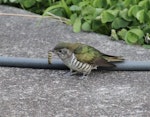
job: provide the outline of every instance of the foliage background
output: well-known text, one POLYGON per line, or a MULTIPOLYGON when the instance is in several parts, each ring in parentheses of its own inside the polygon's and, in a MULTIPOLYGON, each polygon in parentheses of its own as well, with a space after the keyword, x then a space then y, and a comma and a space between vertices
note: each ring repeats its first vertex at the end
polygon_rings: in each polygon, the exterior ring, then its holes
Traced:
POLYGON ((142 47, 150 48, 150 0, 0 0, 1 5, 2 4, 9 5, 25 9, 31 11, 35 13, 46 15, 50 15, 55 16, 60 18, 64 17, 65 18, 61 20, 69 19, 65 21, 64 22, 73 26, 73 31, 76 32, 84 31, 93 32, 109 35, 115 40, 123 40, 128 44, 136 44, 144 46, 142 47))

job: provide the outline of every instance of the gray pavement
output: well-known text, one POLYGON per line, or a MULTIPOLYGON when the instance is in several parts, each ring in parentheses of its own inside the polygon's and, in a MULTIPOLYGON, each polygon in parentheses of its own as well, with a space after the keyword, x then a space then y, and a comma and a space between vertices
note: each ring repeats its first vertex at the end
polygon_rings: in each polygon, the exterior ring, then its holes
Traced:
MULTIPOLYGON (((122 71, 96 71, 91 73, 88 78, 82 80, 77 76, 69 76, 63 75, 66 71, 61 70, 29 69, 0 67, 0 117, 150 117, 150 72, 122 71)), ((121 55, 128 60, 150 60, 150 50, 137 46, 126 45, 123 41, 112 41, 109 37, 92 33, 87 33, 83 32, 79 33, 73 33, 71 27, 53 19, 45 19, 13 16, 0 16, 0 56, 5 56, 39 58, 46 58, 48 50, 54 47, 59 41, 80 42, 88 44, 95 47, 105 53, 115 55, 121 55)), ((0 6, 0 12, 26 14, 33 14, 26 11, 6 6, 0 6)))

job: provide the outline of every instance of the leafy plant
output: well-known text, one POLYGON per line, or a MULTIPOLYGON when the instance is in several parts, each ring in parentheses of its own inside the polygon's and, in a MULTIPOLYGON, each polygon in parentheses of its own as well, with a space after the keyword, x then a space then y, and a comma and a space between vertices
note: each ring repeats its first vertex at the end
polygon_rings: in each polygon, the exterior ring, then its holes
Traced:
POLYGON ((144 40, 149 39, 150 30, 150 0, 0 0, 0 3, 7 4, 12 4, 37 13, 43 13, 44 17, 46 15, 52 15, 62 20, 66 20, 64 22, 73 26, 73 31, 76 32, 80 32, 81 30, 86 31, 90 31, 103 34, 110 35, 113 39, 118 40, 123 40, 128 44, 138 44, 144 46, 142 47, 150 48, 150 41, 146 41, 144 40), (64 19, 67 18, 68 20, 64 19))
POLYGON ((39 13, 37 14, 42 14, 46 8, 53 4, 55 1, 56 0, 0 0, 0 4, 4 4, 14 6, 28 10, 32 12, 39 13))
POLYGON ((148 0, 96 0, 69 0, 63 1, 65 0, 61 0, 54 4, 55 5, 49 7, 45 10, 44 14, 45 16, 47 12, 51 12, 54 13, 53 11, 55 10, 55 15, 63 16, 69 18, 70 20, 70 24, 73 25, 73 31, 76 32, 80 32, 81 30, 86 31, 92 31, 103 34, 111 35, 114 39, 118 40, 119 39, 125 40, 127 44, 135 44, 144 45, 146 44, 144 40, 146 33, 150 33, 150 1, 148 0), (60 15, 60 10, 60 9, 63 9, 62 14, 64 15, 60 15))

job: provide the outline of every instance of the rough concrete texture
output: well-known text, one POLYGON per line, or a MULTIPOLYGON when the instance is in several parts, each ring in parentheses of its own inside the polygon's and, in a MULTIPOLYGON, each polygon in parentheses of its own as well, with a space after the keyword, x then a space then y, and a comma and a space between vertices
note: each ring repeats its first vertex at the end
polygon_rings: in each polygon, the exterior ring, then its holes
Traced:
MULTIPOLYGON (((70 76, 62 75, 67 71, 59 70, 29 69, 12 68, 8 68, 0 67, 0 117, 150 117, 150 72, 122 71, 96 71, 91 73, 87 79, 80 80, 78 76, 70 76)), ((108 54, 121 55, 128 60, 150 60, 150 50, 147 50, 138 46, 134 46, 126 45, 124 42, 112 41, 106 36, 100 35, 93 33, 87 33, 83 32, 79 33, 73 33, 70 26, 65 25, 58 21, 51 19, 47 19, 33 18, 13 16, 0 16, 0 55, 3 56, 29 57, 46 58, 47 56, 47 51, 52 48, 58 41, 81 42, 91 45, 108 54)), ((18 9, 5 6, 0 6, 0 12, 10 13, 31 14, 29 12, 18 9)))

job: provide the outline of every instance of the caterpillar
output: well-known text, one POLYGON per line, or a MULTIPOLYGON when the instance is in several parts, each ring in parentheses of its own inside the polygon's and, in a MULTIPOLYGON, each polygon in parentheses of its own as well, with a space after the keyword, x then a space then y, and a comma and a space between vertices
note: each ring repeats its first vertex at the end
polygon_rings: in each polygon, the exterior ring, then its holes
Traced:
POLYGON ((50 51, 52 50, 48 51, 48 64, 51 64, 52 56, 52 51, 50 51))

